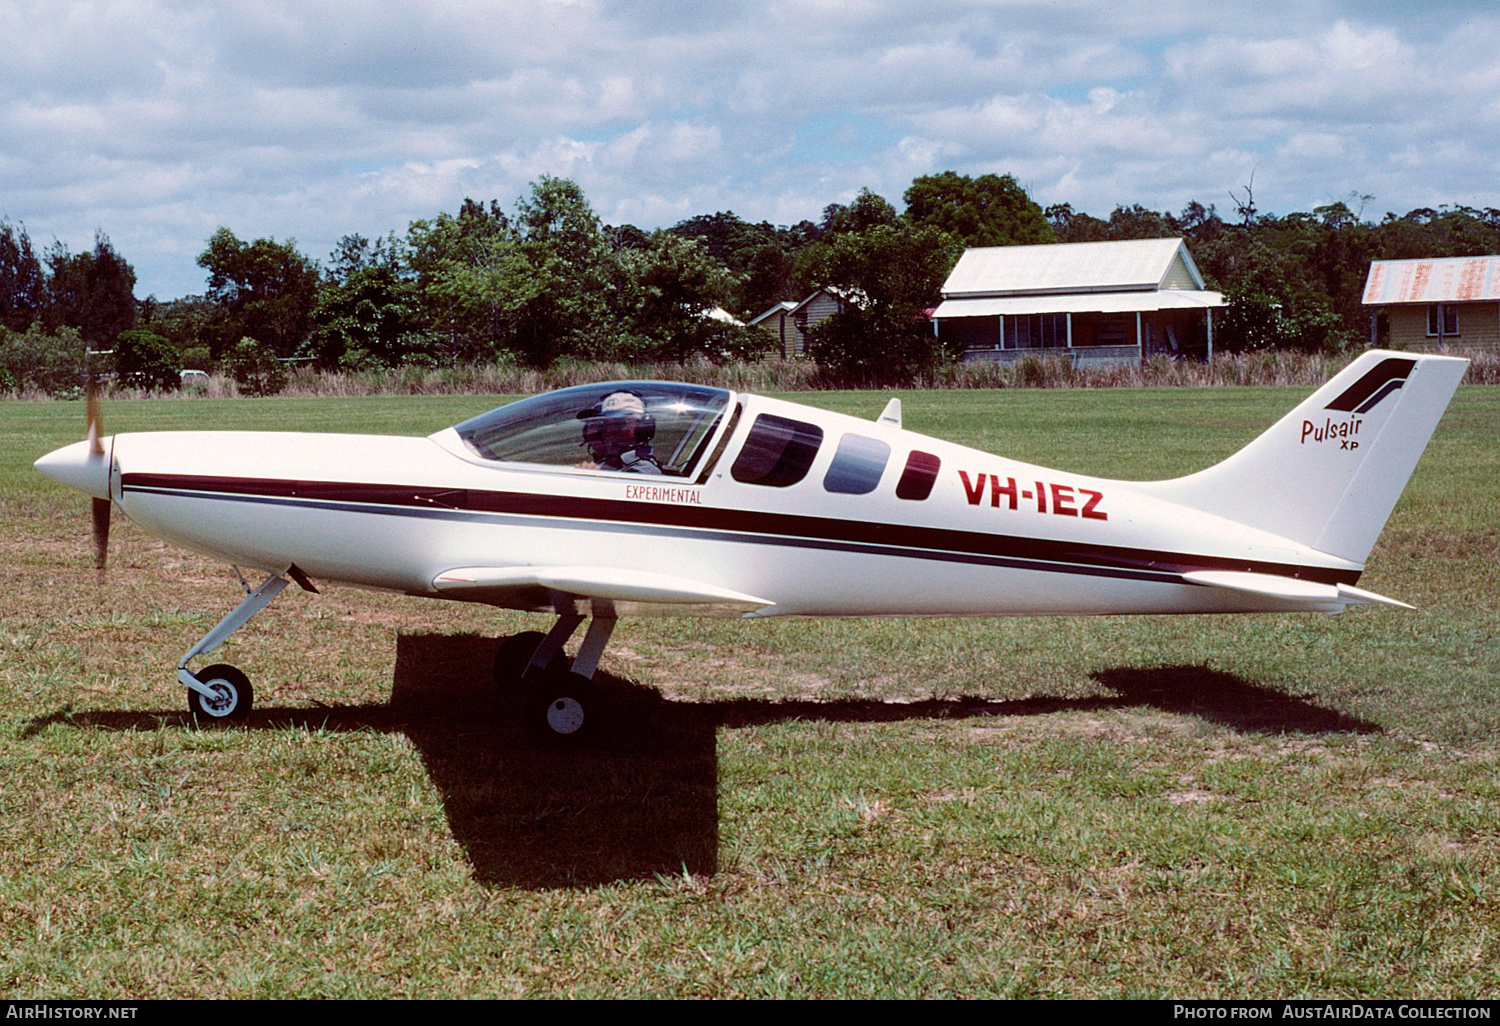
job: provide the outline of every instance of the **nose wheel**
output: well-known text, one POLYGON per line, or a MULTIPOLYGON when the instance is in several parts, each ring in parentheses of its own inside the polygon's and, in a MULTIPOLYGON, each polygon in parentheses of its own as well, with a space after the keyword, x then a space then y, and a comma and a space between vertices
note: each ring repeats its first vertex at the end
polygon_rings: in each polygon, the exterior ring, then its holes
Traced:
POLYGON ((233 721, 242 720, 248 715, 253 704, 253 689, 247 676, 234 666, 227 664, 215 664, 193 674, 200 685, 209 693, 191 688, 187 691, 189 711, 196 716, 211 720, 233 721))

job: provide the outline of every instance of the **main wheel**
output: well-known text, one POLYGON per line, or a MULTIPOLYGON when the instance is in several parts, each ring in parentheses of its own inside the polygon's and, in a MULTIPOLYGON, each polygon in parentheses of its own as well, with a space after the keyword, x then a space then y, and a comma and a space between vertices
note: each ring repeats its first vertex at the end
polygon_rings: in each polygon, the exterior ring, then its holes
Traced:
POLYGON ((195 673, 196 678, 215 692, 215 697, 209 698, 192 689, 188 689, 188 703, 190 712, 210 719, 221 720, 243 720, 249 713, 253 704, 253 690, 247 676, 234 666, 226 664, 215 664, 195 673))
MULTIPOLYGON (((493 665, 493 673, 496 684, 502 687, 513 687, 521 678, 535 652, 546 636, 540 631, 525 631, 507 638, 498 646, 493 665)), ((550 661, 549 672, 566 672, 570 664, 567 655, 561 651, 550 661)))
POLYGON ((592 681, 577 673, 548 673, 543 680, 528 683, 526 720, 528 728, 539 737, 552 741, 573 744, 590 736, 597 730, 600 708, 599 690, 592 681))

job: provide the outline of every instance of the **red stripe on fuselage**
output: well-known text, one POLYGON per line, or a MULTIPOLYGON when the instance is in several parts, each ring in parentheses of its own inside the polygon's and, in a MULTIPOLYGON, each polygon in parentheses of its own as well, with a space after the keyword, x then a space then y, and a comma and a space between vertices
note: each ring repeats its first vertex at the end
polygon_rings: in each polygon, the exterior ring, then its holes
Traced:
POLYGON ((1324 583, 1356 583, 1359 571, 967 531, 722 508, 469 489, 452 489, 368 483, 142 473, 125 473, 121 482, 124 491, 142 488, 185 490, 230 495, 294 498, 309 501, 346 502, 418 509, 438 509, 702 529, 928 550, 1169 573, 1183 573, 1198 570, 1231 570, 1288 576, 1324 583))

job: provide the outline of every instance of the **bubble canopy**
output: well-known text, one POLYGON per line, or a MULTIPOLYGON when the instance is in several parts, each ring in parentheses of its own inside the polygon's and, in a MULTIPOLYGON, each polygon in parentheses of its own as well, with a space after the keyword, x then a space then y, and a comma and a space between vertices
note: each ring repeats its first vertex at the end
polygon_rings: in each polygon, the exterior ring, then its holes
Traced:
POLYGON ((641 445, 650 447, 663 475, 683 477, 694 472, 733 398, 733 392, 706 386, 656 381, 618 381, 567 388, 523 399, 462 422, 454 428, 469 450, 486 460, 571 468, 592 466, 586 439, 588 427, 603 418, 630 416, 640 421, 641 445))

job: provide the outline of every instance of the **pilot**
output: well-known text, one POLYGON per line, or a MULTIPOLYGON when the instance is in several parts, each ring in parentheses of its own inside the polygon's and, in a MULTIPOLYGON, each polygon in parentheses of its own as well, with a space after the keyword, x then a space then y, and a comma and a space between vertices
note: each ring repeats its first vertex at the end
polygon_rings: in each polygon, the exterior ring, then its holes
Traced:
POLYGON ((593 460, 579 465, 584 468, 613 470, 648 475, 661 475, 662 471, 653 454, 651 444, 655 431, 655 419, 646 412, 644 400, 636 392, 621 390, 608 394, 594 406, 579 413, 576 417, 584 421, 583 440, 593 460))

